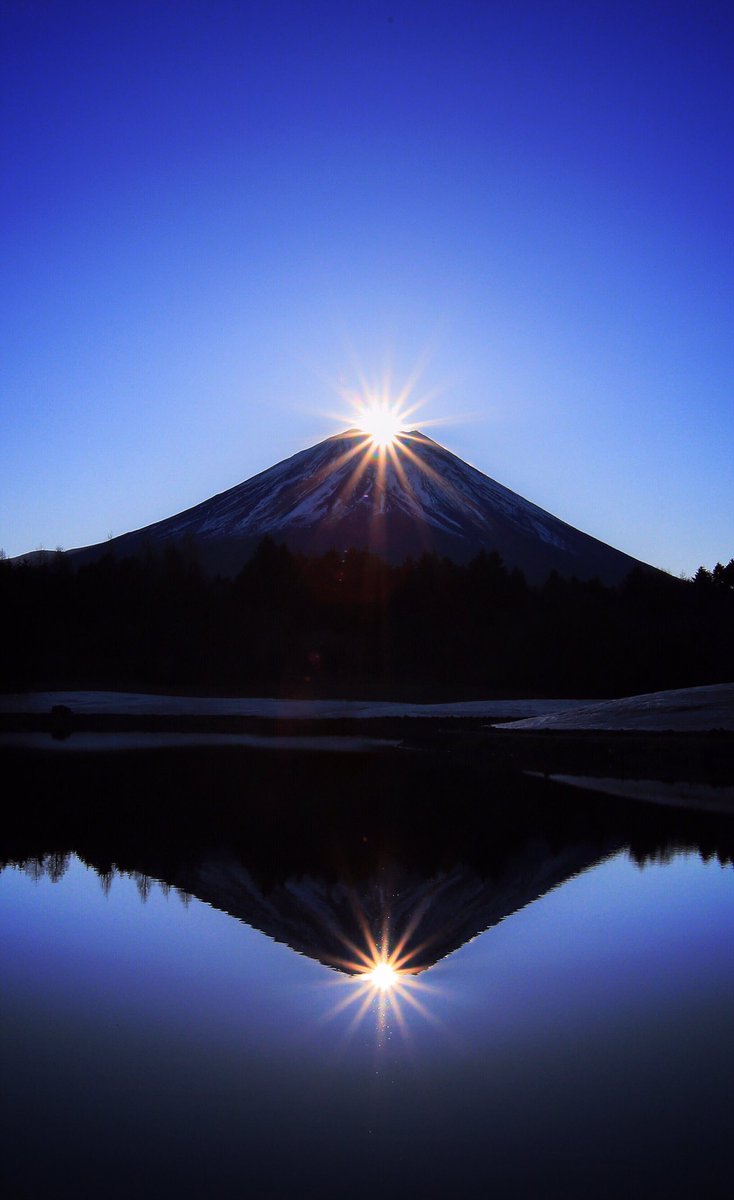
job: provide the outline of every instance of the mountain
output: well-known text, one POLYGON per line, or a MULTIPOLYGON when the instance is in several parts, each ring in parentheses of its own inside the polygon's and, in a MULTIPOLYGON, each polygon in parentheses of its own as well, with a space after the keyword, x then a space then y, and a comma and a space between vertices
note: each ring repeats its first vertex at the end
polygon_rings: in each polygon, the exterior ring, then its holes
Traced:
POLYGON ((266 534, 298 551, 315 555, 332 549, 365 548, 394 563, 432 551, 463 564, 483 549, 498 552, 508 567, 520 567, 531 582, 542 582, 551 570, 582 579, 596 577, 608 584, 615 584, 642 563, 569 525, 501 485, 418 431, 399 434, 389 448, 378 448, 366 435, 351 429, 300 452, 240 484, 177 515, 95 546, 68 552, 79 564, 110 552, 120 555, 133 554, 171 542, 195 545, 200 562, 210 570, 234 575, 266 534))

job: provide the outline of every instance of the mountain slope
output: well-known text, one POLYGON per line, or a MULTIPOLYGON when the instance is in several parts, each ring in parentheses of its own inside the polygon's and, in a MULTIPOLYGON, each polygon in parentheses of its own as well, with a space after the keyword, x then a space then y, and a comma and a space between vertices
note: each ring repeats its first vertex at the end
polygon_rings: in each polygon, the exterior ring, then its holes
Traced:
POLYGON ((481 549, 496 550, 509 567, 520 567, 531 581, 542 581, 553 568, 563 575, 616 583, 638 564, 636 560, 579 531, 501 485, 418 431, 399 435, 391 449, 379 450, 363 435, 353 430, 328 438, 244 482, 180 514, 98 546, 70 552, 76 560, 85 561, 105 551, 124 555, 171 541, 195 540, 202 564, 228 574, 236 571, 266 534, 304 553, 321 553, 330 549, 367 548, 395 563, 431 551, 465 563, 481 549))

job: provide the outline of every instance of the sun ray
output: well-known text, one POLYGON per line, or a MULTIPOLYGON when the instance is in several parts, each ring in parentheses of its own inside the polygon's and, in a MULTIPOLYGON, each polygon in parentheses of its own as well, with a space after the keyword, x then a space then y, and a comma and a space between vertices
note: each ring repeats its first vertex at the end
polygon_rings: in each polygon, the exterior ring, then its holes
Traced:
POLYGON ((356 465, 354 469, 343 483, 339 490, 339 499, 342 500, 347 496, 350 491, 354 491, 369 465, 369 457, 370 447, 368 446, 364 451, 362 457, 356 465))
POLYGON ((399 455, 399 443, 395 442, 387 447, 387 451, 402 487, 413 496, 413 490, 408 479, 399 455))
POLYGON ((356 443, 343 452, 339 457, 322 468, 319 476, 323 476, 345 465, 361 452, 369 449, 370 444, 370 440, 368 436, 360 431, 354 430, 346 432, 343 436, 351 439, 356 443), (362 440, 357 441, 358 438, 362 440))
POLYGON ((371 964, 374 965, 380 959, 380 953, 365 913, 360 907, 357 907, 356 914, 367 947, 367 951, 371 958, 371 964))
MULTIPOLYGON (((355 961, 349 963, 345 962, 341 965, 347 966, 356 971, 370 970, 374 964, 378 956, 378 952, 376 948, 371 946, 364 950, 357 946, 349 939, 342 936, 340 939, 345 947, 355 955, 355 961)), ((337 959, 332 960, 337 963, 337 959)))
POLYGON ((441 1027, 441 1023, 435 1015, 415 996, 406 988, 401 991, 400 995, 400 999, 410 1006, 416 1011, 426 1020, 438 1027, 441 1027))
POLYGON ((405 1041, 412 1041, 409 1027, 405 1018, 401 1004, 400 997, 396 996, 393 1000, 391 1011, 394 1017, 401 1035, 405 1041))
MULTIPOLYGON (((419 470, 420 470, 443 491, 454 499, 461 500, 455 488, 422 459, 407 445, 403 443, 401 447, 402 451, 419 470)), ((418 441, 420 439, 412 437, 408 440, 418 441)))
MULTIPOLYGON (((395 959, 402 955, 406 945, 413 936, 415 930, 422 919, 430 902, 430 897, 426 897, 413 911, 400 939, 396 944, 393 954, 395 959)), ((415 956, 415 948, 414 947, 409 957, 415 956)))
MULTIPOLYGON (((340 1014, 356 1004, 364 997, 365 991, 361 989, 359 990, 352 987, 348 994, 323 1013, 319 1019, 323 1022, 331 1021, 340 1014)), ((353 984, 353 978, 339 980, 342 983, 353 984)))
POLYGON ((349 1038, 354 1032, 366 1015, 374 1000, 374 993, 368 991, 364 996, 361 1006, 355 1014, 346 1032, 346 1037, 349 1038))
POLYGON ((314 474, 309 482, 308 488, 311 492, 322 484, 326 478, 346 465, 361 452, 368 455, 371 446, 369 438, 361 435, 355 431, 346 436, 354 437, 362 436, 362 441, 346 450, 338 459, 330 461, 314 474))

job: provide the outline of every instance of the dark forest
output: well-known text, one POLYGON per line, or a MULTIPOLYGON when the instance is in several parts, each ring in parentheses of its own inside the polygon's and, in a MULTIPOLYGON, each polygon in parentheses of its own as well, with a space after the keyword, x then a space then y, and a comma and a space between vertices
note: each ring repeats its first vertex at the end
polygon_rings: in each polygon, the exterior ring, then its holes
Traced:
POLYGON ((521 572, 507 569, 496 554, 483 552, 465 567, 431 555, 394 567, 358 549, 306 559, 266 538, 235 579, 211 578, 197 564, 195 547, 167 546, 162 553, 121 560, 110 555, 77 570, 62 552, 39 564, 0 562, 0 607, 5 635, 1 686, 6 690, 52 686, 198 689, 270 695, 390 697, 420 700, 522 695, 609 696, 720 682, 734 677, 734 560, 709 571, 702 567, 691 582, 653 571, 633 571, 619 588, 551 575, 542 587, 531 587, 521 572))

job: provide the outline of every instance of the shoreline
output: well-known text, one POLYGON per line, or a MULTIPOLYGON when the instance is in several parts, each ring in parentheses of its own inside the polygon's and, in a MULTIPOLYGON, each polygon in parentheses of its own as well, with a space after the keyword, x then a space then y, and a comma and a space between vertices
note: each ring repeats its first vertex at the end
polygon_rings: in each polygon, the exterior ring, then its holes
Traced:
POLYGON ((0 714, 0 752, 20 765, 30 758, 74 759, 123 751, 144 755, 168 750, 215 755, 270 755, 297 759, 305 753, 330 755, 351 747, 364 755, 415 756, 432 760, 474 782, 479 797, 491 782, 530 777, 553 792, 555 776, 589 779, 588 791, 598 791, 602 781, 641 780, 660 784, 661 796, 673 783, 730 789, 734 781, 734 731, 681 731, 513 730, 510 726, 488 727, 485 721, 465 719, 387 718, 296 721, 223 717, 180 717, 147 715, 69 714, 60 717, 49 714, 0 714))
POLYGON ((429 705, 343 700, 306 701, 243 697, 197 697, 111 692, 40 692, 0 696, 0 751, 18 767, 40 757, 78 761, 83 757, 124 753, 145 755, 164 752, 212 756, 209 766, 218 770, 230 755, 267 757, 296 762, 306 754, 328 756, 347 751, 358 756, 385 756, 399 772, 411 756, 476 791, 477 802, 497 787, 542 788, 550 803, 561 782, 594 796, 635 795, 639 803, 673 804, 695 808, 714 803, 725 813, 734 812, 734 684, 724 684, 657 693, 604 702, 539 699, 474 701, 429 705))

